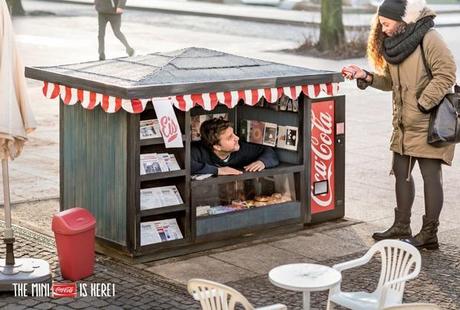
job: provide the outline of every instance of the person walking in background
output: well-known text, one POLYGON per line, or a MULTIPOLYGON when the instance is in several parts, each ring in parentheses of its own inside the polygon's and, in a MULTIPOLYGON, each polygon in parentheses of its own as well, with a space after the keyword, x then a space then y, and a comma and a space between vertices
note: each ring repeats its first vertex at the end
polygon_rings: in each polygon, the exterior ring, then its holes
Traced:
POLYGON ((422 0, 384 0, 380 6, 370 33, 367 51, 368 57, 376 72, 370 73, 355 65, 342 68, 343 75, 349 79, 357 79, 357 85, 362 90, 369 86, 386 91, 392 91, 393 99, 393 130, 390 145, 393 156, 392 171, 396 179, 395 189, 397 206, 395 210, 395 219, 393 225, 385 231, 373 233, 373 238, 377 240, 399 238, 419 248, 434 249, 439 248, 437 235, 440 214, 443 204, 443 189, 441 164, 451 165, 454 154, 454 145, 439 147, 430 146, 427 142, 430 112, 452 88, 456 79, 456 65, 452 54, 438 32, 433 29, 435 15, 422 0), (414 181, 411 174, 416 161, 418 162, 424 182, 424 192, 425 212, 422 230, 413 237, 410 226, 411 210, 415 195, 414 181), (428 67, 431 71, 434 78, 430 79, 424 64, 422 52, 425 55, 428 67))
POLYGON ((98 50, 99 54, 99 60, 105 60, 105 32, 107 23, 110 22, 114 34, 125 47, 126 51, 129 56, 133 56, 135 51, 129 44, 125 36, 121 31, 121 16, 126 4, 126 0, 95 0, 95 7, 98 14, 98 30, 99 28, 98 36, 99 46, 98 50))

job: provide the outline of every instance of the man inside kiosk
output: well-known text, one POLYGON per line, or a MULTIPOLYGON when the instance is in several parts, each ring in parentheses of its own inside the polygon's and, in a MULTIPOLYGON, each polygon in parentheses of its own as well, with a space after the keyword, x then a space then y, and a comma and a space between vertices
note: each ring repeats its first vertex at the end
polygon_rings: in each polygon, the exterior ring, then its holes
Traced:
POLYGON ((266 168, 276 167, 279 163, 277 155, 273 149, 269 147, 240 141, 238 136, 234 133, 234 129, 229 121, 222 118, 214 118, 203 122, 200 128, 201 141, 193 142, 191 149, 191 174, 198 174, 227 175, 238 175, 243 173, 243 171, 250 172, 262 171, 266 168))

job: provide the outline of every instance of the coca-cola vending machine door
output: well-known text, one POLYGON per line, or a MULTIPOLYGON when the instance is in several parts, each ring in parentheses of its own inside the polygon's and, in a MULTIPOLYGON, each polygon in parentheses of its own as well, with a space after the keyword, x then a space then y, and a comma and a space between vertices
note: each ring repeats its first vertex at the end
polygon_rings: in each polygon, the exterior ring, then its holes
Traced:
POLYGON ((331 219, 343 217, 344 213, 344 140, 345 136, 344 125, 344 98, 339 97, 325 100, 310 102, 311 112, 310 140, 306 152, 309 156, 310 173, 307 179, 309 186, 309 210, 307 210, 307 222, 318 222, 331 219))

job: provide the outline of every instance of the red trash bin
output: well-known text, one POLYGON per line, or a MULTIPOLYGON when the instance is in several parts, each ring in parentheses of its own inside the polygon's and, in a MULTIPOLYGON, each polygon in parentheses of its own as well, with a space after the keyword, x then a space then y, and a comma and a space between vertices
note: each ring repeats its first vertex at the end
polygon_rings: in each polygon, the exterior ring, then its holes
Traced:
POLYGON ((55 237, 58 256, 61 272, 63 278, 75 281, 92 275, 94 270, 95 254, 95 226, 96 222, 94 217, 88 210, 81 208, 74 208, 60 212, 54 215, 52 219, 52 227, 55 237))

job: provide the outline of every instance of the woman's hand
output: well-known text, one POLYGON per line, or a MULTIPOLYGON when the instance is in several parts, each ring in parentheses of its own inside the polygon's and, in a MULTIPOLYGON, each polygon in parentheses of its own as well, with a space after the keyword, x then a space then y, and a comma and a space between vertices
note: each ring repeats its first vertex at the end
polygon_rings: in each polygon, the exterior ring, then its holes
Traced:
POLYGON ((367 77, 367 73, 362 69, 359 67, 355 65, 352 64, 348 66, 342 68, 342 76, 347 79, 349 80, 358 79, 363 79, 367 77))

